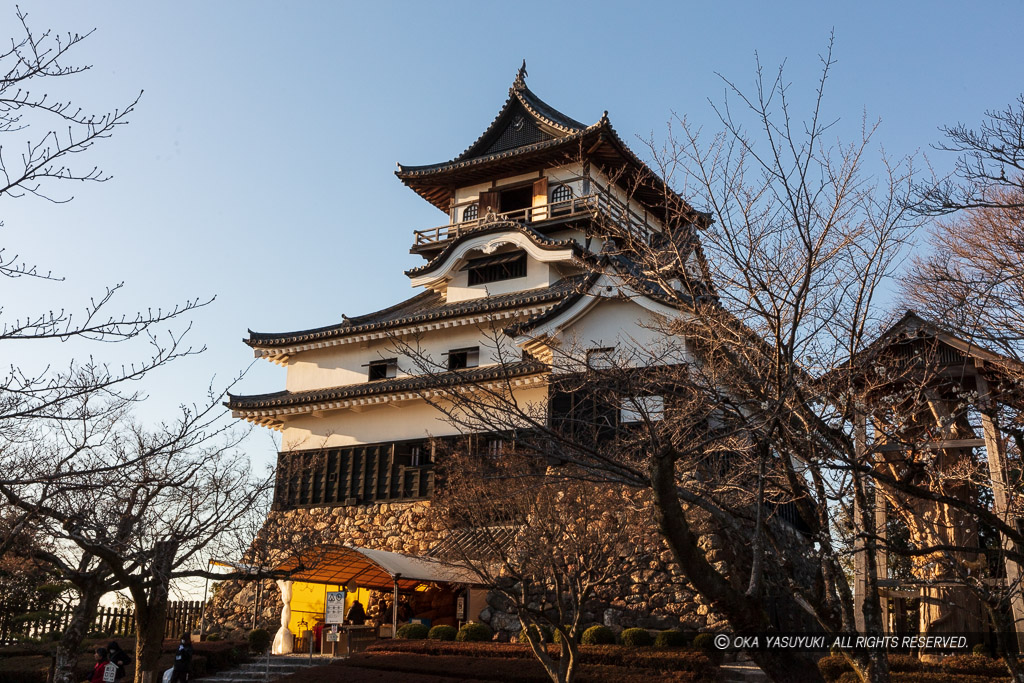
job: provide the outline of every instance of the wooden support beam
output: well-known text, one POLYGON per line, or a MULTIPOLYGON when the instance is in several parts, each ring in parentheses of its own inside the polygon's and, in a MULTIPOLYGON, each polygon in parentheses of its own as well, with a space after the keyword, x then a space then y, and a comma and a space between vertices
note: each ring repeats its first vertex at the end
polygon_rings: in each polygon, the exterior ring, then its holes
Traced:
MULTIPOLYGON (((853 524, 855 536, 854 545, 854 611, 855 627, 858 633, 865 633, 865 619, 863 606, 867 595, 867 567, 866 546, 865 539, 859 534, 862 530, 860 522, 861 515, 860 504, 854 495, 853 524)), ((866 454, 867 447, 866 440, 866 422, 863 416, 855 415, 854 423, 855 452, 858 460, 866 454)))
MULTIPOLYGON (((990 474, 994 512, 1008 525, 1015 526, 1014 521, 1009 513, 1008 490, 1009 479, 1003 442, 999 434, 994 402, 986 380, 980 372, 976 378, 985 445, 990 474)), ((1021 585, 1021 569, 1017 563, 1004 554, 1004 561, 1008 588, 1017 637, 1019 650, 1024 652, 1024 590, 1021 585)), ((1009 549, 1015 545, 1008 537, 1001 535, 1003 547, 1009 549)))

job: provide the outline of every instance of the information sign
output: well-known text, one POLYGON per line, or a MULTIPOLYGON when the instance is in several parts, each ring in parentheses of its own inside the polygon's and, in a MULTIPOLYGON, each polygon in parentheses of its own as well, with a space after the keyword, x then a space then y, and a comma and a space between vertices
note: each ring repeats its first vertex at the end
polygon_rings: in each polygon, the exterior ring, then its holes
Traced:
POLYGON ((117 669, 117 665, 111 662, 106 665, 103 670, 103 676, 102 681, 105 683, 113 683, 116 679, 117 669))
POLYGON ((324 620, 326 624, 339 624, 344 621, 345 595, 343 590, 338 592, 327 592, 325 606, 325 618, 324 620))
POLYGON ((463 620, 465 617, 465 597, 460 595, 457 599, 457 611, 456 618, 459 620, 463 620))

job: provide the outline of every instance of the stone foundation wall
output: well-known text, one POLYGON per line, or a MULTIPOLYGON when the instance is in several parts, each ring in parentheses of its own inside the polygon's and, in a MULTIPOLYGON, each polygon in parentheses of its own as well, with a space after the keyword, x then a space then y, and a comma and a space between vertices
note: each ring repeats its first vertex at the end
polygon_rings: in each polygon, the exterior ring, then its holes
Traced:
MULTIPOLYGON (((444 532, 428 518, 429 503, 423 501, 329 508, 315 508, 271 512, 253 547, 253 556, 247 561, 264 566, 274 566, 294 552, 326 544, 346 544, 409 554, 423 554, 440 542, 444 532)), ((725 623, 712 612, 685 580, 656 531, 643 534, 641 548, 622 548, 622 571, 615 585, 603 587, 586 608, 585 623, 602 623, 616 629, 636 626, 655 629, 680 628, 691 630, 720 627, 725 623)), ((256 618, 256 626, 273 631, 278 628, 282 605, 278 588, 273 581, 243 582, 232 580, 218 584, 208 615, 208 631, 228 635, 245 635, 252 628, 258 583, 262 584, 262 596, 256 618)), ((489 624, 501 640, 507 640, 520 632, 519 618, 496 591, 488 595, 489 606, 478 615, 469 617, 489 624)), ((713 538, 705 537, 709 558, 717 552, 713 538)))
MULTIPOLYGON (((252 547, 252 556, 245 561, 272 568, 293 553, 327 544, 343 544, 415 555, 424 553, 438 543, 440 536, 439 529, 432 528, 427 517, 429 502, 419 501, 404 503, 383 503, 363 506, 323 507, 271 512, 252 547)), ((274 632, 279 626, 282 606, 279 589, 273 581, 248 581, 228 580, 218 584, 208 614, 208 632, 217 632, 223 635, 246 633, 252 628, 254 608, 257 626, 274 632), (258 584, 262 594, 258 610, 256 605, 258 584)))

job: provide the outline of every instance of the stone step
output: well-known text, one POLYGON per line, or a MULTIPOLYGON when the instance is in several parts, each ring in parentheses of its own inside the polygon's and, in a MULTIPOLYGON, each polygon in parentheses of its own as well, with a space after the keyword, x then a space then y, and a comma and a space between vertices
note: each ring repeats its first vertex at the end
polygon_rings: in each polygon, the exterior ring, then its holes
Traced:
POLYGON ((758 667, 751 663, 733 663, 731 664, 724 664, 720 666, 725 683, 761 683, 769 680, 766 674, 758 667))
POLYGON ((195 679, 204 683, 263 683, 267 681, 275 681, 303 670, 311 666, 323 666, 336 660, 329 657, 315 657, 311 664, 307 657, 297 656, 278 656, 272 658, 269 663, 265 660, 252 661, 241 665, 235 669, 224 671, 195 679))

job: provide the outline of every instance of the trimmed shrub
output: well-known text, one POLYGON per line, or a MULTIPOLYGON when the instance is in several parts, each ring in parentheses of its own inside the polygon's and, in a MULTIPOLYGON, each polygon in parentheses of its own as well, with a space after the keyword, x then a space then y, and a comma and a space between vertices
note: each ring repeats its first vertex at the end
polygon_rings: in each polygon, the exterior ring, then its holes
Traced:
POLYGON ((654 646, 660 648, 678 648, 685 647, 687 643, 687 638, 685 633, 680 630, 674 629, 662 631, 656 634, 654 641, 654 646))
MULTIPOLYGON (((556 629, 553 629, 552 634, 552 639, 555 644, 561 644, 562 640, 562 633, 556 629)), ((566 632, 574 640, 578 642, 579 640, 571 627, 567 625, 563 626, 563 628, 566 632)))
POLYGON ((272 640, 270 633, 266 630, 262 629, 256 629, 249 632, 248 638, 249 648, 251 652, 258 653, 264 653, 270 647, 272 640))
POLYGON ((650 633, 646 629, 638 628, 629 628, 621 632, 621 640, 624 645, 631 647, 647 647, 652 645, 654 640, 650 633))
POLYGON ((888 657, 889 667, 891 672, 920 672, 926 670, 925 664, 916 656, 905 654, 890 654, 888 657))
POLYGON ((694 648, 707 652, 711 652, 718 651, 714 644, 714 634, 708 633, 700 633, 695 636, 693 642, 694 648))
POLYGON ((456 637, 457 631, 455 627, 448 625, 439 625, 431 628, 427 636, 429 640, 448 641, 454 641, 456 637))
POLYGON ((211 633, 206 636, 206 642, 216 642, 221 640, 220 634, 216 633, 211 633))
POLYGON ((425 624, 419 623, 409 623, 399 627, 396 633, 396 637, 400 639, 411 640, 422 640, 427 638, 430 630, 425 624))
POLYGON ((533 636, 535 642, 552 643, 552 630, 546 626, 531 625, 529 628, 523 628, 518 635, 518 643, 528 643, 528 633, 533 636))
POLYGON ((993 660, 987 656, 971 655, 956 655, 944 658, 941 662, 941 669, 950 674, 991 677, 992 678, 1009 676, 1009 669, 1002 660, 993 660))
POLYGON ((845 673, 853 673, 853 669, 844 656, 833 654, 826 657, 821 658, 817 663, 818 668, 821 673, 823 678, 828 682, 838 681, 845 673))
POLYGON ((610 645, 615 644, 615 633, 610 628, 600 625, 595 625, 585 630, 581 639, 582 644, 589 645, 610 645))
POLYGON ((485 624, 474 622, 469 622, 462 626, 456 636, 456 641, 463 642, 475 642, 490 641, 493 636, 493 631, 485 624))

